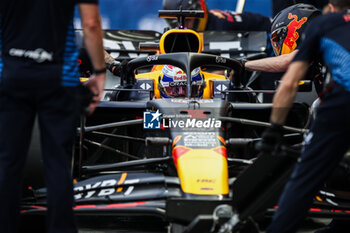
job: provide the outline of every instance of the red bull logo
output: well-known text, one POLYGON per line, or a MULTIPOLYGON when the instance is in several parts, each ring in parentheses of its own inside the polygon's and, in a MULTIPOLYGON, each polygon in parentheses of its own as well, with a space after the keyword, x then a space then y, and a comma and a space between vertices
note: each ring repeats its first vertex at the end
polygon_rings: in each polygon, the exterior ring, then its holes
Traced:
POLYGON ((297 46, 296 42, 299 38, 300 37, 298 32, 296 31, 301 28, 301 26, 309 19, 306 17, 301 18, 303 19, 298 20, 298 16, 291 13, 289 13, 288 17, 289 19, 293 19, 288 25, 288 32, 286 37, 284 41, 284 44, 289 48, 285 48, 289 51, 282 51, 282 54, 284 54, 292 52, 297 46))

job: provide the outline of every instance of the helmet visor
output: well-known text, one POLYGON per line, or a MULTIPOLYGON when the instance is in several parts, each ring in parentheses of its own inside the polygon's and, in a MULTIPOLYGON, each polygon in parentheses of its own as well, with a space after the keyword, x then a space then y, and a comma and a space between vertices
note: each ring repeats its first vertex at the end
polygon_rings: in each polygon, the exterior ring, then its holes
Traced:
POLYGON ((281 54, 281 53, 283 45, 284 40, 287 34, 288 28, 286 27, 282 27, 277 29, 271 33, 271 37, 270 38, 273 49, 276 56, 282 55, 281 54))
MULTIPOLYGON (((179 85, 175 86, 171 86, 163 87, 163 89, 166 95, 170 97, 176 98, 181 97, 186 97, 187 90, 187 86, 185 85, 179 85)), ((194 84, 192 84, 191 87, 191 97, 200 97, 202 94, 202 85, 194 84)))
POLYGON ((167 96, 176 98, 179 97, 186 97, 186 85, 177 85, 175 86, 170 86, 164 87, 164 91, 167 96))

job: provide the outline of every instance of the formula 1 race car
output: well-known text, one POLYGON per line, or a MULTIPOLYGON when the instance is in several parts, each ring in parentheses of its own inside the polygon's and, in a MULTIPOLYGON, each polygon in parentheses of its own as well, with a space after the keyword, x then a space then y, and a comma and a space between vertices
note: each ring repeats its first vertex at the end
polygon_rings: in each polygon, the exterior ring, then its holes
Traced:
MULTIPOLYGON (((161 35, 159 42, 159 51, 156 55, 140 56, 124 64, 118 86, 110 85, 106 90, 105 101, 101 102, 94 115, 89 117, 82 115, 77 132, 76 146, 72 160, 75 185, 76 215, 104 215, 115 216, 121 222, 136 222, 132 227, 144 227, 145 222, 159 227, 155 231, 182 232, 259 232, 253 218, 261 214, 270 215, 274 212, 277 198, 299 155, 302 141, 310 120, 309 105, 295 102, 289 114, 284 134, 285 146, 278 147, 273 154, 262 154, 253 146, 261 140, 261 132, 267 127, 272 103, 261 103, 258 97, 259 93, 271 93, 271 90, 253 90, 249 86, 255 77, 245 73, 239 60, 221 56, 202 52, 203 48, 203 39, 196 31, 183 29, 172 29, 161 35), (164 73, 164 67, 176 67, 182 70, 178 75, 186 78, 179 81, 185 84, 185 94, 180 97, 165 98, 162 94, 161 78, 164 73), (203 81, 200 85, 200 95, 195 91, 193 70, 200 69, 199 74, 203 81), (214 70, 226 71, 226 76, 213 73, 214 70)), ((34 215, 46 212, 46 189, 28 182, 21 212, 24 215, 34 215)), ((348 212, 346 204, 335 212, 331 200, 342 197, 334 192, 324 191, 317 197, 318 207, 310 210, 310 214, 333 216, 337 214, 347 216, 348 212)), ((239 42, 251 39, 258 34, 248 33, 243 37, 237 36, 239 42)), ((200 12, 176 12, 182 17, 200 14, 200 12)), ((248 45, 241 45, 239 52, 243 54, 248 45)), ((310 83, 305 82, 300 84, 300 91, 310 83)))

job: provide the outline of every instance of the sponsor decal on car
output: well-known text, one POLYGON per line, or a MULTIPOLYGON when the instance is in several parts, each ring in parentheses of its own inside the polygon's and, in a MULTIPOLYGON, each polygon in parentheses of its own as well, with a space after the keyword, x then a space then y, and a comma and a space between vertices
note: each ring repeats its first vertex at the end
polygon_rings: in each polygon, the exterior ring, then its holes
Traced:
POLYGON ((122 173, 119 179, 107 179, 89 183, 82 185, 77 185, 74 189, 75 193, 74 197, 76 200, 83 199, 88 199, 94 197, 101 197, 118 194, 123 194, 124 196, 128 196, 133 192, 134 188, 132 185, 139 183, 139 179, 126 179, 128 173, 122 173))
POLYGON ((222 57, 218 56, 216 58, 216 63, 224 63, 222 64, 226 63, 226 59, 222 57))
POLYGON ((109 179, 111 180, 106 180, 97 182, 93 184, 87 184, 83 186, 79 186, 74 188, 74 191, 79 192, 80 190, 80 193, 79 193, 74 196, 76 200, 85 198, 90 198, 97 195, 98 197, 107 196, 112 194, 116 192, 116 190, 114 186, 117 185, 117 180, 113 179, 109 179))
POLYGON ((156 55, 151 55, 153 56, 149 56, 146 58, 147 62, 156 61, 158 60, 158 56, 156 55))

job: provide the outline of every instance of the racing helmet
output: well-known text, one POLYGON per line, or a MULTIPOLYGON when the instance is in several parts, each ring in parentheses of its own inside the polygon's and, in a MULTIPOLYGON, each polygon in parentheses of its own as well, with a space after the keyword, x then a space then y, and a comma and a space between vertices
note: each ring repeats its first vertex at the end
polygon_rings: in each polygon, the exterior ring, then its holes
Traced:
MULTIPOLYGON (((203 10, 204 12, 204 18, 199 18, 194 20, 194 24, 193 28, 189 28, 198 31, 203 31, 205 30, 208 17, 208 9, 205 0, 163 0, 162 7, 163 10, 181 10, 179 9, 186 10, 203 10)), ((179 26, 176 19, 166 19, 167 24, 172 28, 175 28, 179 26)))
MULTIPOLYGON (((158 85, 160 93, 163 98, 171 98, 186 97, 187 89, 187 77, 185 73, 180 68, 170 65, 164 65, 161 71, 159 78, 159 85, 158 85)), ((191 73, 192 78, 191 91, 191 97, 195 97, 199 98, 202 97, 205 84, 203 76, 200 69, 196 67, 191 73)))
POLYGON ((301 3, 289 7, 279 12, 274 18, 272 22, 271 31, 271 35, 270 40, 276 56, 290 53, 296 49, 300 45, 301 41, 301 36, 305 29, 309 21, 313 18, 321 14, 321 11, 315 7, 311 5, 301 3))

